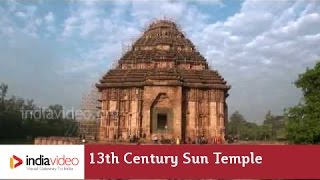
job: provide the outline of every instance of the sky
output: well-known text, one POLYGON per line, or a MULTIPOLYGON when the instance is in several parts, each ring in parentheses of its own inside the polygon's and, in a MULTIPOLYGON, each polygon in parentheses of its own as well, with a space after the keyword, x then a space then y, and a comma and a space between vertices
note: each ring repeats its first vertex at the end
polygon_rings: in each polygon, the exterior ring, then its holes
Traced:
POLYGON ((250 1, 232 0, 228 1, 212 0, 158 0, 148 1, 144 0, 100 1, 71 0, 67 1, 40 0, 36 1, 28 0, 0 0, 0 81, 9 85, 8 94, 33 99, 39 106, 46 106, 52 104, 61 104, 68 108, 79 107, 82 94, 88 92, 93 85, 111 68, 113 63, 119 59, 127 46, 140 36, 150 22, 156 19, 167 18, 175 21, 192 41, 207 60, 213 69, 218 70, 231 87, 228 98, 229 114, 237 110, 249 121, 256 122, 262 122, 266 113, 269 109, 275 114, 282 114, 285 108, 296 105, 301 100, 301 91, 295 87, 293 83, 306 68, 314 66, 320 55, 320 1, 278 1, 268 0, 250 1))

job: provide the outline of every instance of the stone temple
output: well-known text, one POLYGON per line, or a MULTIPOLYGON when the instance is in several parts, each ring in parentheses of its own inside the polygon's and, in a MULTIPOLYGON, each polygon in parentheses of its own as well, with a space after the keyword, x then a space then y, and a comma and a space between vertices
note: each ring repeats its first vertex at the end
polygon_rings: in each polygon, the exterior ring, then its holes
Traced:
POLYGON ((101 93, 101 115, 98 136, 99 140, 106 141, 113 140, 119 138, 126 140, 131 136, 144 137, 150 140, 153 136, 168 138, 194 139, 202 135, 208 139, 218 137, 224 140, 227 120, 227 108, 226 99, 230 88, 217 71, 210 69, 206 60, 196 49, 192 42, 185 36, 174 22, 167 20, 156 20, 150 24, 145 32, 134 42, 132 46, 118 61, 117 67, 108 71, 96 85, 101 93))

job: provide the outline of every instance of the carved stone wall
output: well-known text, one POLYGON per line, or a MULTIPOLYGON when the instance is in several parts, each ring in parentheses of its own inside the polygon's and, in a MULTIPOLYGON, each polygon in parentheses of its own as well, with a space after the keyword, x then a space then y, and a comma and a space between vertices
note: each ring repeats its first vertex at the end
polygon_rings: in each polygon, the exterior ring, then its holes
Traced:
POLYGON ((179 137, 195 139, 198 136, 204 136, 210 138, 219 136, 224 138, 224 131, 227 121, 226 115, 227 111, 225 101, 225 95, 224 91, 215 89, 205 89, 189 88, 183 90, 181 86, 146 86, 143 88, 111 88, 107 89, 102 92, 102 110, 99 136, 101 140, 111 140, 120 138, 127 141, 130 135, 135 135, 139 137, 145 134, 149 139, 154 134, 158 136, 163 136, 167 138, 179 137), (162 113, 167 114, 168 118, 167 127, 166 131, 160 131, 156 130, 156 119, 157 113, 162 113))
POLYGON ((192 139, 197 138, 195 137, 204 135, 206 137, 211 138, 219 136, 224 139, 224 134, 220 131, 225 129, 226 122, 225 113, 225 96, 224 91, 220 90, 212 89, 204 89, 206 90, 192 88, 187 90, 186 91, 186 100, 184 101, 186 104, 186 137, 190 137, 192 139))
POLYGON ((102 92, 102 101, 101 118, 99 136, 100 140, 111 140, 117 138, 128 139, 129 135, 139 135, 139 129, 141 122, 141 110, 143 90, 140 88, 133 88, 108 88, 102 92))

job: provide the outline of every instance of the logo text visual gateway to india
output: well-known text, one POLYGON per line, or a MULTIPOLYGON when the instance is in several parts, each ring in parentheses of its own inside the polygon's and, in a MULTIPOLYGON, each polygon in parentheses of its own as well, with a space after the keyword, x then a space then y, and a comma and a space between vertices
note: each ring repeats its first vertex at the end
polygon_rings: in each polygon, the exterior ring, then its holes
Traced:
POLYGON ((14 155, 11 157, 10 158, 10 168, 13 169, 19 166, 23 163, 22 159, 21 159, 18 157, 14 155))

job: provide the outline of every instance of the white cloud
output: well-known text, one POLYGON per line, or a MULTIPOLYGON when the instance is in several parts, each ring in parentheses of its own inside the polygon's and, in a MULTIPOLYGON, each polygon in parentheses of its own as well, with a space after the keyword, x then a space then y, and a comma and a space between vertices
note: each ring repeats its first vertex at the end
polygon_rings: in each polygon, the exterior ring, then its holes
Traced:
POLYGON ((34 5, 30 5, 25 7, 26 13, 29 17, 33 17, 31 16, 35 15, 36 12, 38 8, 36 8, 38 7, 34 5))
POLYGON ((15 0, 10 0, 6 1, 6 2, 8 6, 8 8, 7 8, 9 12, 13 12, 18 8, 16 7, 20 4, 15 0))
POLYGON ((10 13, 19 17, 25 17, 23 25, 19 26, 9 17, 0 17, 0 33, 13 34, 20 31, 39 37, 39 32, 44 26, 50 32, 59 32, 57 39, 63 38, 62 44, 66 44, 68 52, 59 51, 63 58, 61 69, 56 69, 59 73, 72 82, 72 86, 64 88, 84 87, 83 82, 97 81, 100 73, 107 71, 113 61, 119 58, 122 52, 122 44, 131 42, 131 38, 136 38, 142 31, 146 24, 155 18, 166 16, 175 20, 196 45, 203 55, 206 56, 211 66, 219 71, 232 86, 229 99, 230 112, 237 109, 241 111, 250 120, 260 120, 269 108, 281 114, 282 108, 290 106, 298 102, 301 93, 290 83, 296 79, 298 74, 305 70, 305 66, 312 66, 320 54, 320 13, 320 1, 263 1, 258 0, 244 1, 241 6, 240 11, 223 20, 213 22, 209 16, 215 16, 215 12, 202 11, 201 7, 208 6, 223 7, 223 1, 210 1, 206 0, 198 1, 191 0, 187 1, 172 1, 168 0, 156 1, 129 1, 78 1, 70 2, 70 12, 62 19, 57 15, 58 11, 52 10, 40 17, 37 6, 22 6, 18 3, 12 3, 10 13))
POLYGON ((22 19, 27 18, 27 16, 24 12, 18 11, 18 13, 17 11, 15 15, 20 18, 24 18, 22 19))
POLYGON ((62 36, 65 37, 71 36, 75 28, 76 23, 78 22, 78 18, 76 17, 70 16, 72 17, 68 17, 65 21, 64 23, 64 27, 63 31, 62 36))
MULTIPOLYGON (((83 28, 79 31, 72 31, 83 37, 89 36, 103 41, 98 46, 82 55, 82 59, 92 59, 77 65, 73 72, 80 71, 85 71, 98 65, 105 64, 106 68, 115 57, 119 57, 120 53, 119 48, 122 40, 128 41, 131 36, 136 36, 143 26, 152 19, 166 16, 175 19, 182 27, 204 55, 208 58, 210 65, 219 71, 233 87, 229 98, 231 111, 237 109, 241 111, 251 119, 260 119, 269 108, 281 114, 282 108, 293 104, 299 100, 299 91, 293 87, 292 83, 300 72, 304 70, 305 66, 311 66, 320 53, 320 49, 316 45, 319 35, 319 3, 311 2, 280 1, 275 7, 273 1, 245 1, 239 12, 229 17, 225 21, 213 22, 208 21, 209 14, 205 14, 196 6, 191 5, 184 1, 142 1, 127 1, 115 4, 112 15, 100 14, 101 8, 92 4, 76 16, 73 14, 66 22, 65 30, 74 29, 78 26, 83 28), (132 22, 124 19, 129 14, 132 22), (103 29, 97 28, 97 24, 103 24, 103 29), (252 107, 256 107, 257 112, 251 112, 252 107)), ((221 2, 201 1, 203 2, 188 1, 203 4, 207 3, 218 4, 221 2)))
POLYGON ((222 0, 190 0, 188 1, 193 2, 204 5, 219 5, 220 7, 224 6, 224 4, 222 0))
POLYGON ((1 13, 0 22, 0 31, 7 35, 14 35, 14 33, 22 32, 23 33, 30 36, 37 37, 40 30, 38 29, 42 26, 43 19, 42 17, 38 17, 38 7, 35 5, 24 5, 23 3, 14 1, 15 0, 10 0, 12 1, 6 1, 6 2, 3 7, 3 13, 1 13))
POLYGON ((45 15, 44 20, 47 21, 45 22, 49 24, 55 21, 55 18, 52 12, 48 12, 46 16, 45 15))
POLYGON ((282 109, 298 102, 301 93, 291 84, 304 69, 307 66, 312 66, 317 58, 320 56, 320 48, 315 44, 319 37, 320 28, 319 13, 319 3, 308 4, 308 2, 282 1, 275 6, 273 1, 245 1, 242 6, 241 11, 233 16, 228 18, 225 22, 220 22, 209 25, 201 31, 195 32, 202 35, 197 37, 202 38, 199 42, 201 46, 206 47, 205 52, 208 59, 213 61, 213 66, 221 72, 233 87, 229 101, 231 106, 231 110, 238 109, 246 114, 250 114, 249 119, 257 119, 265 113, 267 109, 274 110, 280 114, 282 109), (252 107, 255 107, 256 113, 251 112, 252 107))
POLYGON ((62 32, 63 37, 69 37, 75 35, 80 35, 83 37, 87 37, 91 34, 95 32, 99 29, 103 19, 102 15, 103 11, 102 7, 99 7, 99 6, 98 2, 94 1, 83 1, 79 2, 80 5, 75 8, 71 13, 69 17, 64 21, 64 27, 63 34, 62 32), (73 33, 78 33, 79 31, 79 34, 75 34, 73 33))

